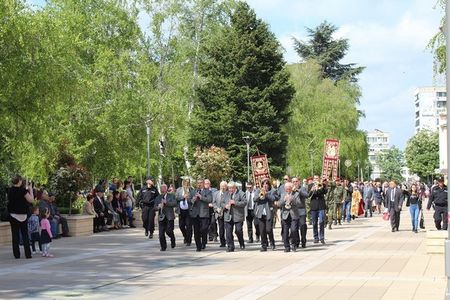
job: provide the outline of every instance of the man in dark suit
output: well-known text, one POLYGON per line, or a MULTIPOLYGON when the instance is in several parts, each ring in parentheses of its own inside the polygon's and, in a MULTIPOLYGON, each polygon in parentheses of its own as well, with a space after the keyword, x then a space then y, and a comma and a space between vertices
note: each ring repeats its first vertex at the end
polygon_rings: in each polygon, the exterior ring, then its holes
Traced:
POLYGON ((104 195, 104 191, 103 187, 99 186, 97 186, 95 190, 96 194, 96 196, 93 203, 94 209, 98 217, 97 216, 94 220, 94 228, 95 226, 94 232, 104 231, 108 231, 108 229, 105 225, 105 217, 104 210, 105 212, 104 195))
POLYGON ((221 202, 220 207, 223 208, 225 230, 227 246, 227 252, 233 252, 235 248, 234 243, 233 229, 235 226, 235 232, 238 238, 239 243, 241 249, 245 249, 243 234, 243 224, 245 213, 245 208, 247 204, 247 200, 245 198, 245 194, 241 191, 237 191, 236 183, 230 182, 228 185, 229 198, 224 198, 221 202))
POLYGON ((255 210, 255 216, 258 220, 259 227, 261 238, 261 251, 267 251, 268 243, 267 237, 269 236, 269 239, 273 250, 277 249, 276 248, 273 233, 272 223, 273 217, 273 213, 272 209, 274 201, 278 200, 276 190, 272 190, 270 182, 268 179, 264 179, 261 184, 262 185, 260 195, 256 198, 257 202, 255 210))
POLYGON ((192 205, 192 198, 194 195, 194 191, 190 184, 190 178, 184 178, 182 183, 182 187, 179 187, 176 191, 176 200, 178 203, 177 209, 176 209, 179 216, 179 227, 182 233, 184 238, 184 242, 187 246, 191 246, 192 236, 192 224, 190 214, 190 209, 192 205))
MULTIPOLYGON (((308 196, 308 193, 307 186, 300 186, 301 182, 300 182, 299 178, 295 177, 292 180, 293 187, 293 191, 298 194, 299 199, 300 201, 298 206, 297 207, 299 214, 298 228, 300 232, 301 240, 301 246, 302 248, 306 248, 307 234, 307 225, 306 221, 307 215, 306 204, 306 200, 308 196)), ((297 247, 297 249, 300 245, 298 242, 297 247)))
POLYGON ((247 201, 246 212, 247 213, 246 218, 247 228, 249 243, 253 243, 253 226, 255 227, 255 231, 256 243, 259 243, 260 239, 260 234, 259 229, 258 220, 255 216, 255 212, 256 200, 259 196, 259 190, 255 189, 252 182, 248 182, 246 185, 246 193, 245 191, 247 201))
POLYGON ((213 203, 213 207, 215 214, 215 218, 217 219, 218 225, 219 238, 220 242, 220 247, 225 247, 226 245, 225 232, 224 223, 223 208, 221 207, 221 203, 223 202, 227 202, 229 198, 229 194, 227 190, 228 189, 227 182, 223 180, 220 184, 220 190, 218 191, 214 194, 213 203))
POLYGON ((278 202, 278 206, 282 209, 281 213, 281 217, 283 229, 283 240, 285 249, 284 252, 290 252, 291 249, 290 244, 290 238, 292 238, 293 250, 295 252, 299 243, 299 235, 298 228, 299 212, 297 207, 300 205, 299 193, 293 193, 293 185, 291 182, 287 182, 284 186, 284 191, 280 195, 280 199, 278 202))
POLYGON ((209 212, 209 205, 212 201, 212 194, 211 190, 205 189, 204 186, 204 180, 200 178, 197 182, 197 189, 191 201, 192 204, 190 210, 190 214, 193 226, 194 232, 194 237, 197 249, 196 251, 199 252, 206 247, 209 224, 210 213, 209 212))
POLYGON ((392 232, 399 231, 400 215, 404 199, 403 193, 401 189, 397 187, 397 183, 393 180, 389 182, 389 187, 386 192, 385 201, 384 205, 389 211, 390 216, 390 220, 392 232))
POLYGON ((162 183, 161 188, 161 195, 157 196, 154 202, 155 204, 154 208, 157 213, 158 211, 159 237, 161 251, 166 251, 167 245, 165 234, 170 237, 171 243, 171 248, 175 248, 174 221, 175 218, 174 209, 177 205, 177 202, 174 195, 167 193, 167 185, 162 183))
POLYGON ((159 193, 154 184, 154 180, 152 176, 148 176, 146 179, 146 185, 140 191, 138 198, 139 205, 142 207, 142 216, 143 226, 145 229, 145 235, 149 237, 150 239, 153 238, 153 234, 155 229, 155 216, 154 201, 159 194, 159 193))

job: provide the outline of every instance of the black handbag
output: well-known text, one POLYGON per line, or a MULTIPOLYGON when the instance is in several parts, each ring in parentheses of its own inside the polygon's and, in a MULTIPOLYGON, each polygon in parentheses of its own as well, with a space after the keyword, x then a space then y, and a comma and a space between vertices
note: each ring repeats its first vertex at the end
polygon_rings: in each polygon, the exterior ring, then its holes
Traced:
POLYGON ((420 221, 419 222, 419 226, 421 229, 425 229, 424 220, 423 211, 421 211, 420 221))

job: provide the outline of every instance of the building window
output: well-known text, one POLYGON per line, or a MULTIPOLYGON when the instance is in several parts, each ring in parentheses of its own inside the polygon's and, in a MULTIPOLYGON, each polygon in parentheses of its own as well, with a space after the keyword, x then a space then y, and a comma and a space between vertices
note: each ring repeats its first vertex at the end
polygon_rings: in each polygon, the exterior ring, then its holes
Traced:
POLYGON ((418 118, 415 123, 415 126, 418 127, 420 126, 420 121, 418 118))
POLYGON ((445 92, 438 92, 436 93, 437 97, 446 97, 447 95, 447 93, 445 92))

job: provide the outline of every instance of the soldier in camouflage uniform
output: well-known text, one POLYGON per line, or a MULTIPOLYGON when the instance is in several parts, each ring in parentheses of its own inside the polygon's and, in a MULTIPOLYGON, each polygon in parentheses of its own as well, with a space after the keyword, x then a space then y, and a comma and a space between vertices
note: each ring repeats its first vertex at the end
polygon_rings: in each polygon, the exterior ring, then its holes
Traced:
POLYGON ((328 228, 332 230, 332 224, 334 221, 334 225, 341 224, 342 205, 345 197, 345 192, 344 188, 341 183, 340 178, 336 178, 335 182, 330 183, 330 187, 331 187, 327 196, 328 218, 328 228))

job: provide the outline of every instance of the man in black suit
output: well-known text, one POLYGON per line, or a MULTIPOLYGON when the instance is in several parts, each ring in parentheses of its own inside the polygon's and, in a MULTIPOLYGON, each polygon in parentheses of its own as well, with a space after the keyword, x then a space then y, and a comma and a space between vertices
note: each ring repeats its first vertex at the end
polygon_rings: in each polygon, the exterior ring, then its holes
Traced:
POLYGON ((389 187, 386 192, 384 205, 389 211, 390 216, 390 220, 392 232, 399 231, 400 215, 404 199, 403 193, 401 189, 397 187, 396 181, 390 180, 389 187))

